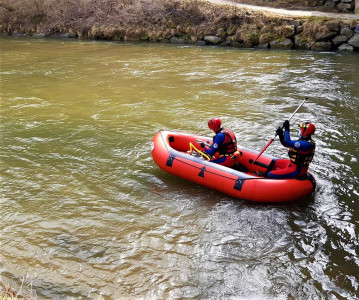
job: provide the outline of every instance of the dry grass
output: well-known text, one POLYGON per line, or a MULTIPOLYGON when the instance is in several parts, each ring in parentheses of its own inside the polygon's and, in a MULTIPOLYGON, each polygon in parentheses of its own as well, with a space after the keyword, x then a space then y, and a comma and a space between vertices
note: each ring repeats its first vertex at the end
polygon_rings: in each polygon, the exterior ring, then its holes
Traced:
POLYGON ((21 291, 22 285, 19 292, 14 291, 10 286, 11 285, 4 285, 0 283, 0 300, 30 300, 31 298, 27 295, 23 295, 22 296, 21 291))
POLYGON ((11 11, 0 7, 0 32, 29 34, 40 33, 47 35, 55 33, 68 33, 72 36, 116 40, 149 40, 158 41, 167 39, 171 36, 185 36, 187 40, 195 40, 203 38, 203 35, 217 34, 219 30, 226 30, 230 27, 239 27, 244 24, 260 23, 263 17, 263 25, 266 21, 262 14, 251 15, 244 10, 222 6, 214 6, 198 0, 99 0, 2 0, 7 6, 12 8, 11 11))
POLYGON ((200 4, 197 0, 183 1, 159 0, 155 1, 151 0, 110 0, 106 1, 100 0, 3 0, 2 2, 12 9, 12 11, 0 7, 0 21, 2 25, 10 26, 11 31, 23 31, 23 29, 41 31, 47 33, 68 31, 71 28, 77 31, 89 30, 93 27, 105 26, 114 28, 126 26, 148 27, 149 25, 166 26, 182 25, 183 26, 198 26, 211 23, 216 23, 227 14, 223 8, 213 11, 207 10, 206 5, 200 4))

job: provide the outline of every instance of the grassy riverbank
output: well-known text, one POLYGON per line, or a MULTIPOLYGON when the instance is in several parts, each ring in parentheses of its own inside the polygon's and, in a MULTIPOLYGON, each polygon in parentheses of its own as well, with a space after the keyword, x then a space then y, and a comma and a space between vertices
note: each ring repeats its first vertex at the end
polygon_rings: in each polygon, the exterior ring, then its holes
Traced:
POLYGON ((275 48, 286 49, 337 50, 341 47, 346 51, 354 51, 359 50, 359 46, 350 44, 350 40, 354 35, 354 31, 357 24, 353 21, 345 21, 331 20, 324 18, 299 18, 282 17, 252 12, 230 6, 214 6, 205 1, 193 0, 159 0, 155 1, 147 0, 115 0, 111 1, 93 0, 6 0, 6 8, 2 7, 0 13, 0 33, 12 35, 57 36, 92 39, 101 39, 117 41, 144 41, 220 45, 238 47, 275 48), (341 33, 344 28, 345 34, 341 33))
POLYGON ((7 4, 12 10, 2 10, 0 16, 2 31, 28 33, 43 33, 47 35, 54 33, 65 33, 72 32, 82 35, 92 36, 96 31, 102 31, 105 37, 117 38, 124 36, 135 38, 141 31, 165 31, 171 29, 176 29, 179 24, 183 27, 194 26, 199 31, 210 25, 217 26, 224 23, 229 18, 243 19, 245 14, 236 12, 225 7, 214 7, 204 2, 196 1, 183 1, 161 0, 154 1, 146 0, 120 0, 116 1, 86 0, 81 1, 73 0, 48 0, 44 1, 38 0, 8 0, 7 4))

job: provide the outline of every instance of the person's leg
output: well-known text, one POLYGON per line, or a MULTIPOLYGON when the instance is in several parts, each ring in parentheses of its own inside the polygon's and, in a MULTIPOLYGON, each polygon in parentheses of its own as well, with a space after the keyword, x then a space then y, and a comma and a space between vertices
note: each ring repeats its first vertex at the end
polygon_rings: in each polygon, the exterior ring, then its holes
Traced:
POLYGON ((228 167, 232 167, 236 162, 236 160, 233 160, 229 157, 231 156, 224 156, 210 161, 213 162, 214 162, 221 165, 228 167))
POLYGON ((297 177, 299 173, 297 169, 297 166, 290 162, 290 160, 280 159, 278 159, 275 164, 272 171, 268 172, 267 176, 270 178, 277 178, 275 179, 282 178, 290 178, 297 177))

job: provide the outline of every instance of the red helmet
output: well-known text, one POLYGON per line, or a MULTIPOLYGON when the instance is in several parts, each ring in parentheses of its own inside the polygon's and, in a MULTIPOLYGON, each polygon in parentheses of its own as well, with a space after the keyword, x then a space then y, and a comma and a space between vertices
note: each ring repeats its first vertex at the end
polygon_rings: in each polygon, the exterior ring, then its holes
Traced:
POLYGON ((218 118, 212 118, 212 119, 208 121, 208 126, 212 131, 217 132, 221 127, 221 120, 218 118))
POLYGON ((304 122, 299 125, 300 129, 301 136, 303 137, 312 136, 310 135, 314 134, 316 127, 315 129, 315 125, 309 122, 304 122))

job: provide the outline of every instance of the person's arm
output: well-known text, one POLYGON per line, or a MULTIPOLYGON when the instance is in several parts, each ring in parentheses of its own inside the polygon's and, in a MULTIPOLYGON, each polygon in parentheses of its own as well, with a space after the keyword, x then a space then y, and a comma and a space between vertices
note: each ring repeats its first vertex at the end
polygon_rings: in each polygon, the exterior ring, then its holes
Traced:
POLYGON ((282 144, 286 147, 293 148, 297 150, 306 151, 310 151, 313 146, 310 142, 301 140, 291 140, 289 130, 288 131, 286 130, 284 134, 284 139, 282 144))
POLYGON ((218 151, 218 147, 224 142, 225 136, 223 133, 219 133, 215 138, 213 142, 213 143, 210 148, 205 147, 204 149, 206 153, 212 156, 218 151))

